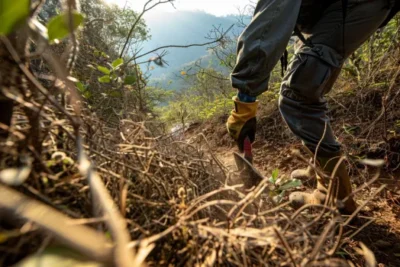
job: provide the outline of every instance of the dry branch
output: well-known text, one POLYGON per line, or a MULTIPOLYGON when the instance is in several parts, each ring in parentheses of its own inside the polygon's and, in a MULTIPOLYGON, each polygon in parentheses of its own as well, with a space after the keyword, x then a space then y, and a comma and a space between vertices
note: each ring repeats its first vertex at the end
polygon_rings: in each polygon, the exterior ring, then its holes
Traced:
POLYGON ((16 218, 21 218, 27 221, 34 223, 47 232, 51 234, 60 242, 80 252, 90 259, 100 262, 108 264, 113 261, 113 252, 112 245, 107 241, 103 235, 86 226, 70 224, 72 220, 61 213, 35 200, 30 199, 22 194, 3 185, 0 185, 0 207, 6 210, 6 213, 0 209, 1 213, 1 217, 10 215, 16 218))

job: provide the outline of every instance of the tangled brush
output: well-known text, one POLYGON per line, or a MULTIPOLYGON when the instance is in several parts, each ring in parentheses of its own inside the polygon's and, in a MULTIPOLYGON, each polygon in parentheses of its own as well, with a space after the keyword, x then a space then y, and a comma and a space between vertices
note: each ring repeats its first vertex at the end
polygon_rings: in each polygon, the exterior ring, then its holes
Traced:
MULTIPOLYGON (((108 265, 130 266, 144 264, 152 265, 203 266, 225 265, 240 266, 256 265, 281 266, 315 266, 328 265, 345 266, 350 264, 346 260, 335 257, 336 250, 342 245, 345 235, 344 226, 350 222, 351 217, 346 221, 332 208, 325 206, 307 206, 295 212, 284 203, 275 207, 268 196, 268 178, 251 190, 244 190, 240 184, 228 184, 237 173, 226 169, 212 152, 197 145, 174 140, 172 135, 155 136, 145 127, 146 123, 122 120, 119 129, 111 129, 94 115, 80 115, 84 123, 77 132, 62 113, 54 112, 50 105, 45 105, 46 115, 41 117, 41 122, 48 127, 42 127, 42 154, 35 158, 33 152, 17 153, 17 144, 29 134, 30 128, 22 111, 17 107, 14 116, 14 125, 9 129, 10 137, 1 145, 3 157, 8 158, 6 166, 2 166, 2 179, 7 171, 15 170, 5 183, 11 185, 20 185, 13 189, 5 184, 1 185, 2 197, 0 203, 5 220, 2 229, 8 238, 1 245, 2 249, 19 244, 19 250, 1 255, 4 263, 27 256, 26 247, 30 247, 29 253, 41 250, 54 242, 71 248, 82 254, 84 258, 108 265), (111 239, 106 239, 107 233, 111 233, 111 239)), ((208 145, 204 136, 198 136, 204 142, 194 142, 208 145)), ((90 113, 82 109, 83 113, 90 113)))

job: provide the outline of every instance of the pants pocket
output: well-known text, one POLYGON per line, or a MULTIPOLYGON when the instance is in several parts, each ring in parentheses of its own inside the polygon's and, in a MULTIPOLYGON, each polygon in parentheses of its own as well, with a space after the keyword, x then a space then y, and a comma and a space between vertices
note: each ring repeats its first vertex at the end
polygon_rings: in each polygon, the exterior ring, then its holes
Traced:
POLYGON ((323 94, 325 93, 324 88, 328 81, 331 74, 331 69, 332 67, 321 60, 312 56, 303 54, 299 54, 296 58, 291 67, 291 69, 285 79, 282 86, 284 91, 292 95, 291 97, 307 103, 314 104, 324 102, 323 94))

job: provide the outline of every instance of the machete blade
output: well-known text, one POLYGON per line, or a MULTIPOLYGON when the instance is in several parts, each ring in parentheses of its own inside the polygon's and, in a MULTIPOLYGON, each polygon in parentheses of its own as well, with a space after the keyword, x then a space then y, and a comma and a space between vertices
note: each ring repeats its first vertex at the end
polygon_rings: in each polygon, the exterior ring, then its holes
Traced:
POLYGON ((237 152, 234 152, 234 157, 237 168, 240 173, 240 176, 243 180, 247 188, 258 185, 264 178, 260 172, 247 160, 237 152))

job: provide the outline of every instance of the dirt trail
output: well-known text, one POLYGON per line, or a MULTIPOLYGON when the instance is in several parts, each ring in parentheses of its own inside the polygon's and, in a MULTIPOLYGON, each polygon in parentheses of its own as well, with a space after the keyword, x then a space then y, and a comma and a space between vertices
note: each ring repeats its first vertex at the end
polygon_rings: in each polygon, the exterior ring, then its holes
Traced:
POLYGON ((216 154, 219 160, 230 170, 234 170, 236 169, 235 160, 234 162, 233 152, 237 151, 234 149, 220 149, 216 154))
MULTIPOLYGON (((303 164, 292 155, 293 149, 299 149, 295 146, 290 144, 286 146, 272 145, 266 142, 257 141, 253 147, 253 164, 259 171, 264 177, 269 177, 274 170, 278 169, 281 177, 289 178, 292 170, 301 167, 305 167, 305 165, 303 164)), ((215 152, 220 161, 230 170, 236 170, 236 166, 235 161, 233 155, 234 152, 240 152, 236 147, 219 147, 215 152)))

